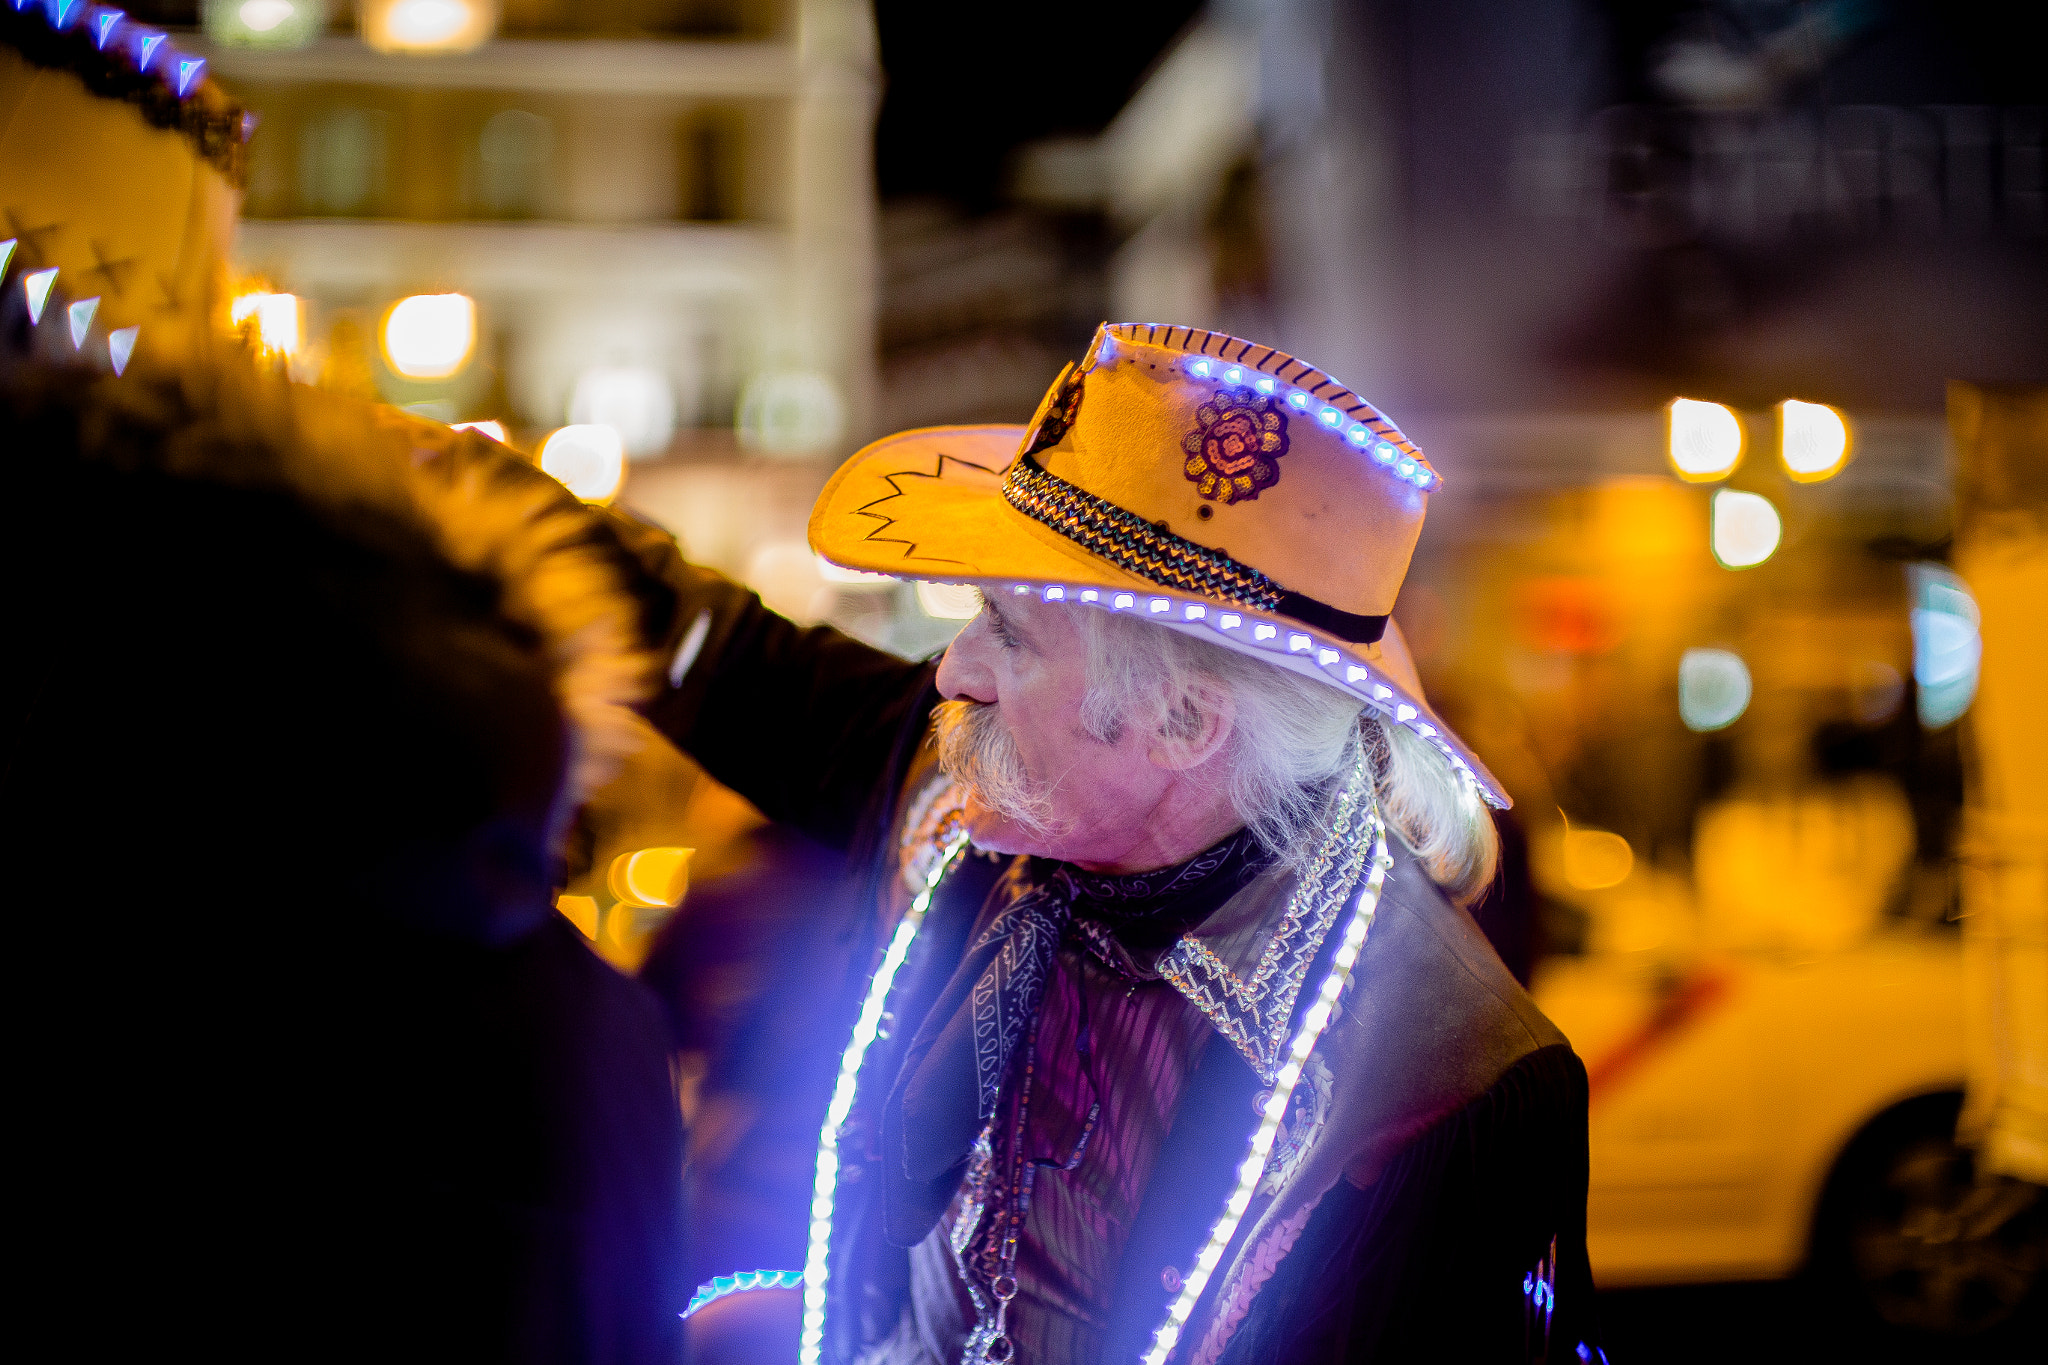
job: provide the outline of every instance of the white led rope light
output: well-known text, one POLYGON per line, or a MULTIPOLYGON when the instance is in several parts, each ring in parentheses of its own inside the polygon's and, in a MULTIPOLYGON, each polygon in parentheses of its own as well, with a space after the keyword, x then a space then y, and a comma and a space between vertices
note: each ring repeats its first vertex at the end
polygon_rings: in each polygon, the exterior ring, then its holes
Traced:
POLYGON ((1312 1051, 1329 1022, 1364 945, 1391 860, 1386 844, 1385 823, 1374 806, 1375 847, 1370 871, 1319 992, 1305 1014, 1273 1086, 1248 1153, 1240 1166, 1237 1185, 1212 1231, 1142 1360, 1142 1365, 1163 1365, 1172 1353, 1195 1306, 1233 1237, 1260 1181, 1295 1086, 1312 1051))
POLYGON ((803 1271, 757 1270, 718 1277, 698 1287, 681 1317, 687 1319, 712 1303, 735 1294, 760 1289, 794 1289, 803 1283, 803 1271))
POLYGON ((969 842, 964 832, 948 843, 897 927, 875 973, 844 1054, 820 1138, 816 1164, 806 1264, 803 1274, 804 1308, 799 1365, 818 1365, 822 1347, 832 1225, 839 1169, 838 1148, 839 1132, 851 1112, 864 1055, 877 1035, 888 994, 916 936, 936 888, 969 842))
POLYGON ((1185 630, 1192 622, 1201 622, 1218 635, 1241 643, 1249 633, 1254 648, 1306 664, 1313 657, 1315 670, 1297 667, 1293 670, 1321 677, 1367 702, 1388 721, 1407 728, 1435 748, 1475 797, 1490 805, 1502 804, 1496 797, 1483 794, 1469 760, 1440 731, 1425 722, 1416 708, 1398 700, 1393 689, 1378 681, 1369 668, 1334 649, 1318 646, 1312 638, 1292 631, 1282 640, 1280 627, 1245 619, 1241 612, 1218 610, 1216 604, 1177 596, 1138 596, 1132 593, 1071 584, 1009 581, 1008 588, 1015 595, 1035 595, 1047 602, 1078 602, 1117 612, 1136 611, 1168 618, 1166 623, 1185 630))

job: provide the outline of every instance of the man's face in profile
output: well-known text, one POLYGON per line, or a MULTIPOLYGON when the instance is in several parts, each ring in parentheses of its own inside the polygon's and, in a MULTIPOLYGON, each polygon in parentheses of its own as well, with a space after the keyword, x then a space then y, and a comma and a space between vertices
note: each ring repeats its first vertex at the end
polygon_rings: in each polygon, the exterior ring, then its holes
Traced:
POLYGON ((1164 793, 1171 777, 1149 757, 1147 738, 1124 726, 1109 739, 1099 738, 1082 722, 1082 704, 1087 692, 1088 647, 1075 612, 1086 609, 1019 597, 986 598, 983 609, 953 641, 942 661, 936 682, 948 700, 938 713, 942 763, 970 788, 966 814, 973 842, 987 851, 1050 857, 1092 867, 1115 867, 1164 793))

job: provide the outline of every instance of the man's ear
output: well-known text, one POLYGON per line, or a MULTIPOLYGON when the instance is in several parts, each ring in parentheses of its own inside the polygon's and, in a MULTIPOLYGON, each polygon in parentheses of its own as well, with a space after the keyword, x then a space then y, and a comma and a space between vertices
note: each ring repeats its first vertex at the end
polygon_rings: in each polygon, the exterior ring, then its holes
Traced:
POLYGON ((1198 676, 1186 685, 1169 710, 1166 723, 1148 746, 1147 757, 1155 766, 1171 771, 1188 771, 1200 766, 1222 748, 1233 732, 1236 706, 1234 693, 1216 679, 1198 676))

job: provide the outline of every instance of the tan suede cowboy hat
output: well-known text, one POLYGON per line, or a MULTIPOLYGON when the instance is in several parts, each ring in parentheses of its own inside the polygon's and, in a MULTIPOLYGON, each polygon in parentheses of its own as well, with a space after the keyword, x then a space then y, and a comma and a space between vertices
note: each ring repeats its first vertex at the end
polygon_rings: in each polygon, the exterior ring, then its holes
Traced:
POLYGON ((927 428, 893 435, 863 448, 834 475, 814 506, 808 536, 818 554, 845 568, 1041 597, 1143 616, 1340 688, 1428 741, 1496 808, 1511 804, 1493 776, 1426 706, 1410 660, 1388 621, 1423 522, 1427 494, 1442 482, 1419 450, 1378 410, 1322 372, 1283 352, 1220 333, 1175 326, 1105 323, 1082 360, 1061 373, 1029 424, 927 428))

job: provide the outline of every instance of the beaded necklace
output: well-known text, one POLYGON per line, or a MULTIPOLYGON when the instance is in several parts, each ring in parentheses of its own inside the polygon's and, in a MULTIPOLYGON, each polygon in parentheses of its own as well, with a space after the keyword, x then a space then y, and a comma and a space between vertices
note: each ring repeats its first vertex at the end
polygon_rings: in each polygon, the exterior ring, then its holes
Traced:
MULTIPOLYGON (((1007 1309, 1019 1290, 1015 1267, 1019 1242, 1030 1208, 1036 1173, 1042 1167, 1071 1173, 1082 1162, 1101 1111, 1100 1098, 1093 1099, 1079 1136, 1067 1158, 1043 1157, 1024 1159, 1023 1152, 1035 1071, 1036 1047, 1040 1015, 1031 1025, 1024 1052, 1024 1071, 1019 1083, 1007 1174, 1010 1197, 983 1241, 983 1252, 974 1258, 988 1286, 985 1296, 964 1259, 958 1266, 978 1319, 964 1346, 961 1365, 1003 1365, 1013 1359, 1016 1349, 1007 1332, 1007 1309)), ((988 1196, 994 1158, 990 1138, 991 1124, 976 1141, 970 1175, 968 1200, 953 1231, 952 1242, 958 1258, 972 1241, 988 1196)), ((1084 1022, 1079 1047, 1087 1055, 1089 1032, 1084 1022)), ((1092 1091, 1096 1088, 1087 1066, 1081 1070, 1092 1091)))

